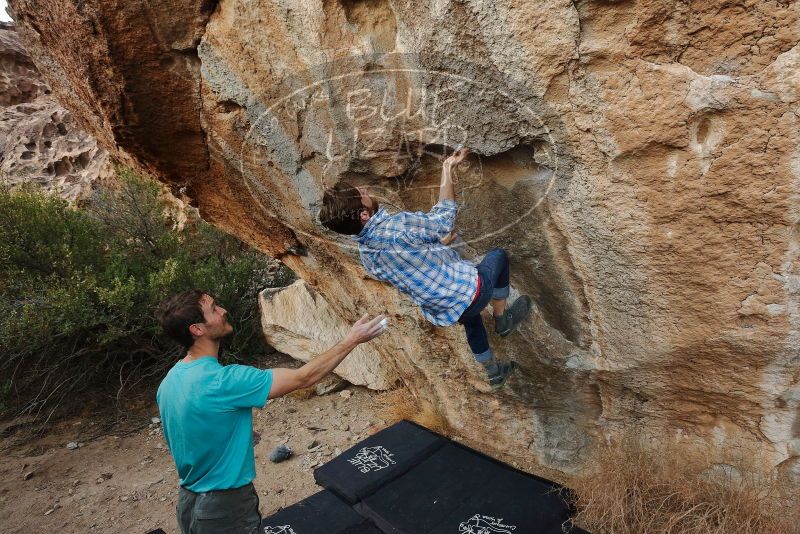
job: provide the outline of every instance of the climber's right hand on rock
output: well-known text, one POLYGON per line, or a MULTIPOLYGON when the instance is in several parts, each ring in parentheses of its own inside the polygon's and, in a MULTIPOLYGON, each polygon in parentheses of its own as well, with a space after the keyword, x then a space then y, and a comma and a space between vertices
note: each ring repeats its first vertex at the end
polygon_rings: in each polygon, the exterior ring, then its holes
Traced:
POLYGON ((387 328, 386 317, 383 315, 379 315, 369 320, 369 315, 365 313, 351 328, 346 338, 355 344, 364 343, 380 335, 385 332, 387 328))
POLYGON ((457 150, 444 161, 444 164, 451 167, 457 165, 467 158, 471 152, 469 148, 463 148, 458 150, 457 150))

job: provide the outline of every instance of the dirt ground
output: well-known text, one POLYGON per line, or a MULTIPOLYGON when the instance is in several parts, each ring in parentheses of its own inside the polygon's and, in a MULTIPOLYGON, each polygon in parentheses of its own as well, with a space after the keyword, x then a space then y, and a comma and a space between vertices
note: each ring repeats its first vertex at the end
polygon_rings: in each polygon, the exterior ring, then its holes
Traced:
MULTIPOLYGON (((154 402, 126 423, 109 429, 90 418, 65 420, 53 426, 45 436, 20 442, 19 433, 25 429, 4 432, 0 444, 4 457, 0 473, 0 529, 3 533, 60 532, 144 533, 159 527, 171 534, 178 532, 175 516, 178 482, 173 462, 164 441, 160 425, 152 423, 150 418, 159 415, 154 402), (77 449, 67 449, 69 442, 81 443, 77 449)), ((262 410, 254 410, 254 431, 261 433, 261 442, 255 446, 257 476, 254 483, 261 499, 261 511, 264 517, 321 489, 314 483, 312 469, 385 425, 377 413, 377 394, 363 388, 351 386, 344 391, 306 398, 286 397, 272 401, 262 410), (275 465, 267 460, 271 449, 284 442, 294 450, 294 457, 275 465)))

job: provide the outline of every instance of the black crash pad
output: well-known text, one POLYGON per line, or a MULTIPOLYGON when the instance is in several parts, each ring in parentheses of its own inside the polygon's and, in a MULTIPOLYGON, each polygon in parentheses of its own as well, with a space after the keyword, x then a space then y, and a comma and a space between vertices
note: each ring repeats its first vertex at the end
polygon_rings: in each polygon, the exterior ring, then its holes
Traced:
POLYGON ((560 487, 550 482, 521 472, 470 449, 454 443, 448 443, 402 476, 385 485, 356 505, 357 510, 374 521, 385 533, 394 534, 561 534, 563 523, 569 520, 571 510, 559 494, 560 487))
POLYGON ((403 474, 446 444, 448 440, 408 421, 402 421, 371 436, 314 471, 314 478, 319 485, 334 492, 351 503, 355 503, 397 477, 403 474))
POLYGON ((375 525, 369 522, 365 522, 360 525, 348 528, 340 532, 339 534, 385 534, 382 530, 378 529, 375 525))
POLYGON ((353 510, 348 503, 343 501, 330 492, 323 490, 262 520, 259 534, 383 534, 366 519, 353 510))

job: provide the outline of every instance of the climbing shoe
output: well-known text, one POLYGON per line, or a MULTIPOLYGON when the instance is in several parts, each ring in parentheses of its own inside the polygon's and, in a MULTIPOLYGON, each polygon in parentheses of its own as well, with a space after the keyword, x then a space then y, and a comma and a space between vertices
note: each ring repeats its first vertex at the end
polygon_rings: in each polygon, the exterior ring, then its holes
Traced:
POLYGON ((489 372, 489 383, 493 391, 498 390, 504 386, 510 376, 518 367, 516 363, 512 361, 510 362, 497 362, 494 366, 494 372, 489 372))
POLYGON ((518 326, 529 314, 532 306, 532 301, 529 296, 523 295, 518 298, 511 306, 507 308, 502 316, 494 316, 495 322, 495 330, 497 334, 504 337, 513 332, 518 326))

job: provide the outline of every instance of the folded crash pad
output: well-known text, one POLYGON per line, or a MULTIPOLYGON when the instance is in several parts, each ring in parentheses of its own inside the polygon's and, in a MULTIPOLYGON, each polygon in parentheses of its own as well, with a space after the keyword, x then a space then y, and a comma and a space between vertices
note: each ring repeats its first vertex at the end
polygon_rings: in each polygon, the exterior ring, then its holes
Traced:
POLYGON ((321 486, 337 494, 351 503, 355 503, 382 486, 406 472, 447 443, 446 439, 408 421, 402 421, 371 436, 314 471, 315 481, 321 486))
POLYGON ((359 525, 347 528, 338 534, 385 534, 382 530, 378 529, 375 525, 370 522, 366 522, 359 525))
POLYGON ((304 500, 282 510, 262 520, 259 534, 382 534, 379 530, 366 519, 353 510, 349 504, 343 501, 330 492, 323 490, 304 500))
POLYGON ((400 477, 383 486, 356 505, 357 510, 374 521, 385 533, 393 534, 560 534, 564 523, 570 519, 570 509, 559 493, 560 486, 543 479, 526 474, 456 443, 448 443, 400 477))

